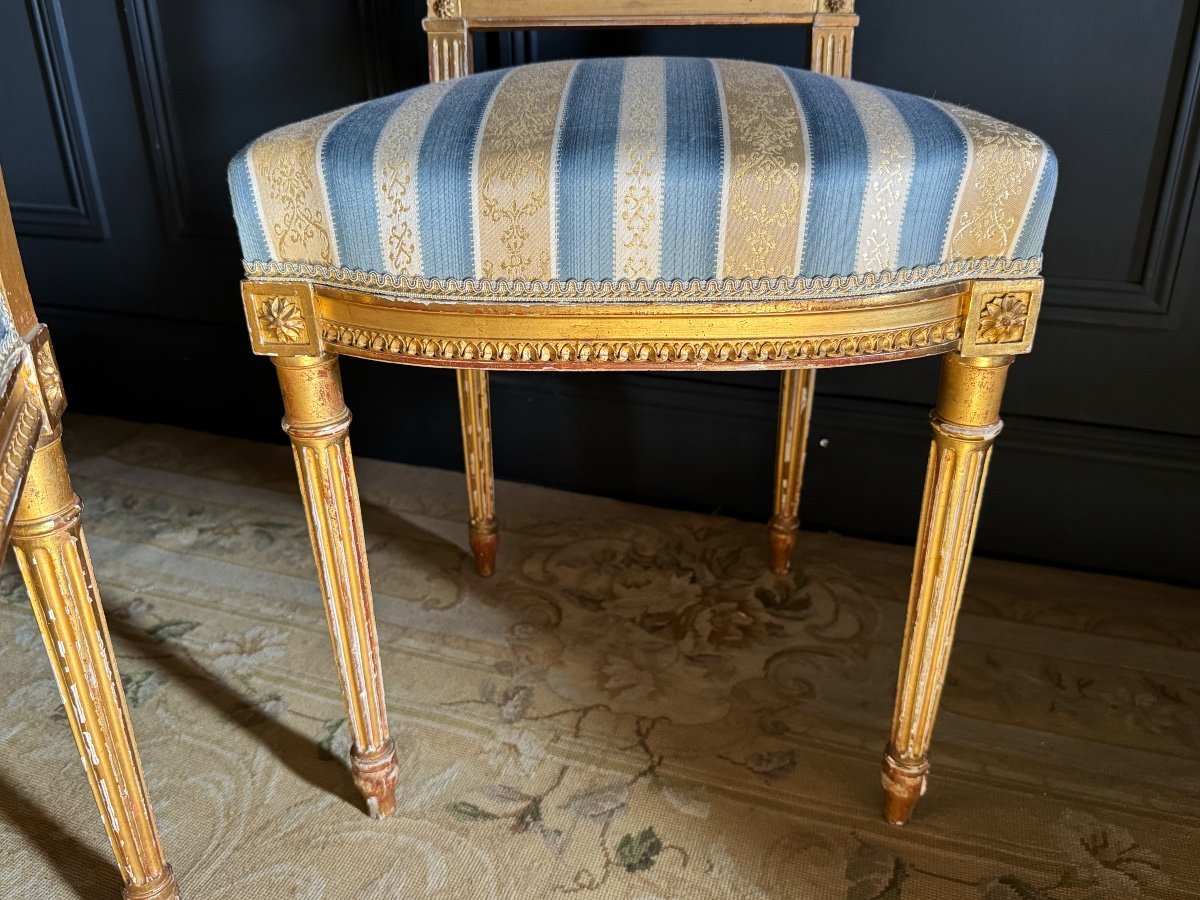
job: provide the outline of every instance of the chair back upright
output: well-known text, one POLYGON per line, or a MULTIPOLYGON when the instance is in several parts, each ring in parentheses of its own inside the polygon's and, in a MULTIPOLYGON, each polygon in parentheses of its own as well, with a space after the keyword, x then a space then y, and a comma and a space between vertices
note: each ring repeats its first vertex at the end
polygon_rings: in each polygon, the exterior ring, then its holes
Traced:
POLYGON ((477 32, 566 27, 627 27, 680 25, 811 25, 811 70, 839 77, 850 77, 853 33, 859 19, 853 10, 855 0, 611 0, 605 3, 585 0, 428 0, 428 15, 423 24, 428 36, 430 81, 436 82, 469 74, 472 69, 472 35, 477 32))
POLYGON ((0 173, 0 559, 6 553, 16 508, 38 440, 44 429, 55 430, 65 402, 45 327, 37 321, 20 254, 11 211, 2 173, 0 173))
POLYGON ((38 325, 19 251, 13 220, 2 173, 0 173, 0 303, 7 307, 17 333, 25 337, 38 325))

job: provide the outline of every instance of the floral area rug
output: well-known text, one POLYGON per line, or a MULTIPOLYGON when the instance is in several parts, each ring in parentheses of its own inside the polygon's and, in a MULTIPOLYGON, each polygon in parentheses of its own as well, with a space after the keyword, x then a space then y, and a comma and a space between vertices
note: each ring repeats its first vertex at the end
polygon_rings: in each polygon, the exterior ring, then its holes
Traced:
MULTIPOLYGON (((888 730, 910 562, 907 548, 804 532, 792 577, 768 574, 764 526, 510 484, 498 485, 503 540, 496 577, 477 578, 466 550, 465 497, 460 474, 359 460, 391 723, 403 761, 396 818, 378 823, 365 817, 344 764, 349 741, 288 450, 165 428, 78 417, 68 421, 69 453, 166 849, 189 898, 350 898, 692 900, 837 900, 1175 898, 1200 894, 1200 593, 1156 584, 979 559, 973 569, 935 740, 931 789, 906 829, 882 823, 878 762, 888 730)), ((18 576, 10 564, 0 581, 0 898, 116 898, 120 887, 18 576)))

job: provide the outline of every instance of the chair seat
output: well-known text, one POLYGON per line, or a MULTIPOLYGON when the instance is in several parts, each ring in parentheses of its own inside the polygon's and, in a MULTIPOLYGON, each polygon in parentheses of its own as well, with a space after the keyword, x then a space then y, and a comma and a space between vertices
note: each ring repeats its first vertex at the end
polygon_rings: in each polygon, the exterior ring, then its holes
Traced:
POLYGON ((638 281, 663 298, 687 297, 671 283, 765 279, 793 281, 797 294, 868 293, 968 277, 1005 277, 1036 274, 1056 180, 1057 165, 1050 147, 1028 131, 962 107, 802 70, 754 62, 679 58, 632 58, 539 63, 432 84, 276 129, 251 143, 230 164, 230 184, 243 252, 250 275, 290 275, 385 287, 468 281, 477 300, 481 282, 557 283, 638 281))

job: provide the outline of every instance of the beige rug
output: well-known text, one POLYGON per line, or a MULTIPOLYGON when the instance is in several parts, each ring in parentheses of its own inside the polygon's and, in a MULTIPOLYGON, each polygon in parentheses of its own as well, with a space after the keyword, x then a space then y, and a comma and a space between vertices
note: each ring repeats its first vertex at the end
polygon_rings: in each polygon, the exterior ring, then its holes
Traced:
MULTIPOLYGON (((391 721, 403 758, 398 817, 378 824, 364 816, 343 764, 348 742, 290 456, 285 449, 176 430, 77 417, 69 421, 70 454, 165 845, 189 898, 304 898, 626 898, 1070 900, 1200 895, 1200 592, 981 559, 974 566, 936 739, 932 788, 905 830, 881 822, 878 761, 888 728, 909 564, 907 548, 804 533, 794 578, 767 574, 763 526, 501 483, 502 546, 497 576, 478 580, 465 553, 465 498, 459 474, 360 460, 391 721)), ((118 883, 20 583, 11 565, 0 581, 0 898, 117 898, 118 883)))

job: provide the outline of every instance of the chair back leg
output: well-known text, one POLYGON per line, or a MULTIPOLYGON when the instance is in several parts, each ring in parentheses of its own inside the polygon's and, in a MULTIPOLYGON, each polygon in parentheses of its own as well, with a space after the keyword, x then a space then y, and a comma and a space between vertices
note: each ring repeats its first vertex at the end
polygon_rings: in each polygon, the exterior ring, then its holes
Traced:
POLYGON ((490 401, 488 371, 476 369, 458 369, 457 376, 470 517, 469 538, 478 574, 485 577, 494 574, 498 545, 498 527, 495 511, 490 401))
POLYGON ((777 574, 786 574, 789 570, 799 528, 799 507, 809 429, 813 404, 813 390, 815 382, 816 369, 787 369, 782 377, 775 476, 773 513, 769 521, 770 569, 777 574))

